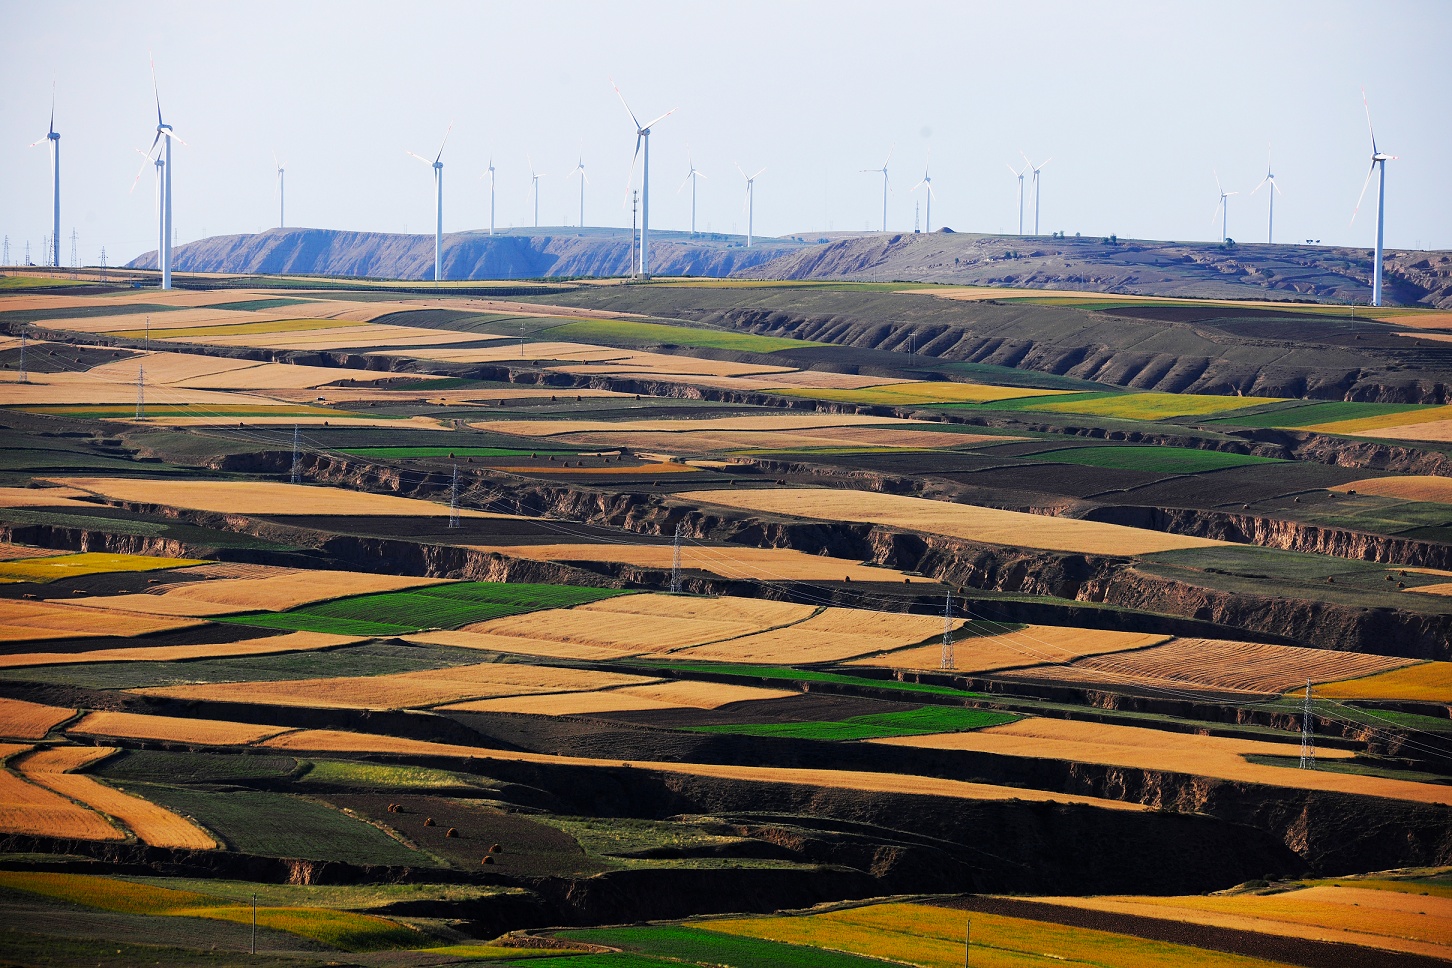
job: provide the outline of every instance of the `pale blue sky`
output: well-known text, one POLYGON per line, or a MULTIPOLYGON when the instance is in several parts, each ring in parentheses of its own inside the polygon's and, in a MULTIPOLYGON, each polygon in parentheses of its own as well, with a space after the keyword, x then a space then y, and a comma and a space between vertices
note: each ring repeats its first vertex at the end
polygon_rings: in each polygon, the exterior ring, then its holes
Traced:
POLYGON ((687 144, 702 171, 699 227, 744 232, 743 184, 733 165, 768 169, 757 184, 756 232, 767 235, 879 227, 881 181, 858 170, 879 166, 893 146, 889 228, 911 230, 916 184, 931 154, 934 227, 1005 233, 1016 229, 1015 183, 1005 164, 1045 158, 1042 230, 1169 239, 1218 239, 1214 169, 1231 191, 1230 234, 1243 242, 1265 239, 1265 192, 1247 197, 1265 173, 1268 141, 1283 192, 1276 209, 1277 240, 1371 245, 1375 225, 1370 200, 1353 226, 1348 225, 1370 155, 1360 91, 1366 85, 1382 149, 1402 157, 1388 166, 1387 245, 1452 248, 1452 132, 1452 2, 1061 3, 623 2, 608 3, 0 2, 0 225, 16 259, 29 239, 35 259, 50 224, 46 149, 24 147, 45 134, 53 76, 63 153, 63 262, 75 228, 83 261, 122 262, 155 245, 151 173, 128 192, 155 131, 147 53, 154 50, 165 116, 190 146, 175 149, 175 217, 181 241, 275 225, 273 150, 288 167, 288 224, 358 230, 431 231, 432 175, 404 149, 432 157, 450 120, 456 125, 445 154, 445 231, 487 226, 487 183, 478 178, 492 151, 499 171, 499 225, 530 223, 528 155, 541 171, 541 224, 576 221, 577 182, 561 183, 584 145, 588 224, 630 225, 625 189, 634 133, 608 82, 613 75, 642 119, 677 108, 653 136, 653 226, 688 227, 687 144))

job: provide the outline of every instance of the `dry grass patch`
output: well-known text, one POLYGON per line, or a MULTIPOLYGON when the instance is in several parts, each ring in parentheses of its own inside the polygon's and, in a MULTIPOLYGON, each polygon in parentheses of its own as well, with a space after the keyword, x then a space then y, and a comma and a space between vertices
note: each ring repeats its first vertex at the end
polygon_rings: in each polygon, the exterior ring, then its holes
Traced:
MULTIPOLYGON (((735 638, 673 653, 672 658, 763 664, 806 664, 834 661, 919 643, 942 634, 944 621, 938 617, 831 607, 801 622, 773 630, 735 638)), ((951 628, 961 628, 963 620, 953 619, 951 628)))
POLYGON ((739 492, 731 489, 682 492, 674 496, 682 502, 711 504, 786 517, 856 522, 955 537, 978 542, 1090 554, 1126 556, 1189 548, 1222 546, 1223 542, 1069 518, 1039 515, 871 492, 813 488, 769 488, 739 492))
POLYGON ((0 643, 64 638, 114 636, 126 637, 191 627, 202 624, 198 621, 107 610, 76 605, 22 600, 0 600, 0 643))
POLYGON ((90 712, 78 723, 66 731, 74 734, 133 739, 146 739, 198 745, 248 745, 286 731, 283 727, 263 726, 225 721, 106 711, 90 712))
POLYGON ((1040 898, 1043 902, 1063 906, 1325 942, 1336 942, 1452 960, 1452 898, 1359 888, 1347 883, 1340 886, 1316 886, 1271 895, 1239 894, 1228 896, 1148 897, 1126 896, 1040 898))
POLYGON ((1357 436, 1366 436, 1431 440, 1443 440, 1452 424, 1452 406, 1427 407, 1419 411, 1406 411, 1330 422, 1296 428, 1305 431, 1357 436))
MULTIPOLYGON (((253 515, 448 516, 449 506, 426 501, 329 487, 257 481, 183 481, 125 478, 65 478, 62 483, 113 501, 146 505, 160 505, 226 514, 253 515)), ((459 513, 468 517, 511 518, 516 516, 494 514, 462 508, 459 513)))
MULTIPOLYGON (((87 840, 120 841, 125 839, 123 834, 98 814, 42 786, 29 782, 7 769, 0 769, 0 833, 87 840)), ((29 750, 29 746, 0 743, 0 759, 9 759, 29 750)))
POLYGON ((238 642, 191 645, 105 649, 63 653, 32 652, 0 655, 0 668, 16 668, 38 666, 123 662, 177 661, 190 659, 223 658, 327 649, 364 641, 360 638, 311 632, 295 632, 281 635, 243 640, 238 642))
POLYGON ((461 711, 522 713, 537 715, 586 715, 597 713, 690 707, 712 710, 735 702, 782 698, 797 695, 796 691, 682 680, 584 693, 570 693, 512 697, 474 701, 450 706, 445 708, 461 711))
POLYGON ((1433 476, 1392 476, 1357 481, 1328 489, 1344 493, 1352 491, 1362 494, 1412 501, 1452 504, 1452 478, 1433 476))
POLYGON ((529 693, 581 691, 654 682, 650 678, 584 670, 505 663, 483 664, 387 675, 264 682, 227 683, 136 689, 138 693, 176 698, 324 708, 365 708, 388 709, 427 707, 469 699, 529 693))
MULTIPOLYGON (((763 581, 840 581, 845 578, 855 582, 901 582, 905 575, 896 569, 868 566, 855 561, 811 554, 784 548, 759 548, 684 544, 681 549, 681 567, 687 571, 697 570, 732 579, 763 581)), ((662 570, 671 569, 673 562, 673 547, 668 545, 597 544, 555 544, 475 547, 510 557, 553 562, 611 562, 662 570)))
POLYGON ((16 699, 0 698, 0 736, 21 739, 37 740, 43 738, 58 725, 74 716, 78 710, 41 704, 16 699))
POLYGON ((357 595, 393 591, 441 583, 446 580, 376 574, 322 570, 297 572, 253 578, 236 578, 181 582, 150 592, 93 599, 75 604, 106 609, 153 614, 185 616, 211 616, 258 610, 279 611, 310 603, 357 595))
MULTIPOLYGON (((64 553, 59 551, 16 544, 0 542, 0 561, 12 561, 30 558, 51 556, 64 553)), ((73 492, 69 489, 61 488, 4 488, 0 490, 6 493, 13 491, 59 491, 65 496, 78 495, 83 492, 73 492)), ((0 506, 16 506, 5 504, 0 506)))
POLYGON ((1182 638, 1151 648, 1083 658, 1068 666, 1045 666, 1021 671, 1019 675, 1058 681, 1148 685, 1174 689, 1189 686, 1226 691, 1277 695, 1304 685, 1307 679, 1318 682, 1346 679, 1410 665, 1413 660, 1360 653, 1197 638, 1182 638))
MULTIPOLYGON (((933 749, 973 751, 1187 774, 1231 781, 1300 789, 1329 791, 1428 803, 1452 805, 1452 787, 1359 775, 1277 767, 1246 762, 1246 755, 1293 757, 1299 747, 1293 744, 1176 733, 1146 728, 1031 717, 1011 724, 970 732, 880 739, 869 742, 933 749)), ((1351 750, 1318 749, 1319 757, 1342 759, 1354 756, 1351 750)))
POLYGON ((1326 698, 1343 699, 1384 699, 1452 703, 1452 662, 1424 662, 1398 669, 1364 677, 1322 684, 1316 688, 1315 694, 1326 698))
MULTIPOLYGON (((1170 639, 1169 635, 1041 625, 1029 625, 1021 629, 1006 630, 998 634, 974 636, 960 639, 954 644, 955 670, 969 672, 983 672, 1042 663, 1062 663, 1093 654, 1143 648, 1164 643, 1170 639)), ((941 644, 932 644, 852 660, 847 664, 892 668, 929 670, 940 668, 941 644)))

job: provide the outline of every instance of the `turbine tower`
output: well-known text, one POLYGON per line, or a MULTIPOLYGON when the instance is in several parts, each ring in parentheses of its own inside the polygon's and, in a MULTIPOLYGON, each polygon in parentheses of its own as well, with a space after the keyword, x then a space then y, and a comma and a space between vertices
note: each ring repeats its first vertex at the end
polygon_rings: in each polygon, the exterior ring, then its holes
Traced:
POLYGON ((158 170, 162 181, 160 222, 161 235, 158 253, 158 263, 161 274, 161 289, 166 290, 171 289, 173 233, 172 206, 172 184, 173 178, 172 141, 182 141, 175 135, 172 127, 164 122, 159 100, 159 88, 157 84, 153 57, 151 64, 155 102, 157 110, 156 135, 150 150, 160 149, 158 170))
POLYGON ((137 153, 142 154, 145 159, 132 184, 131 191, 133 192, 147 166, 153 166, 155 170, 155 200, 158 223, 158 266, 160 270, 162 254, 165 242, 164 191, 165 193, 164 175, 165 163, 159 153, 154 159, 150 153, 137 148, 137 153))
POLYGON ((929 172, 929 168, 925 165, 925 172, 920 182, 910 190, 914 192, 921 188, 925 188, 926 201, 925 228, 925 232, 931 232, 931 202, 935 194, 931 182, 932 181, 929 172))
POLYGON ((887 212, 889 187, 888 166, 895 146, 890 148, 889 153, 881 168, 868 169, 860 170, 864 173, 876 173, 880 172, 883 178, 882 232, 887 232, 887 212))
POLYGON ((640 123, 612 79, 612 86, 622 102, 636 127, 637 140, 631 166, 632 178, 635 158, 640 156, 643 142, 644 152, 642 172, 639 274, 642 278, 649 278, 649 254, 648 241, 649 219, 649 140, 652 127, 674 112, 674 108, 644 125, 640 123))
POLYGON ((435 159, 431 163, 425 158, 410 151, 405 152, 428 166, 430 164, 434 171, 436 206, 436 225, 434 282, 442 282, 442 262, 441 258, 442 238, 442 183, 443 165, 441 161, 442 152, 452 129, 453 122, 451 120, 435 159))
POLYGON ((1012 165, 1007 165, 1008 169, 1016 176, 1018 189, 1018 235, 1023 237, 1024 231, 1024 177, 1030 166, 1026 164, 1023 169, 1014 169, 1012 165))
POLYGON ((539 228, 538 205, 538 182, 540 178, 545 177, 545 173, 536 172, 533 167, 532 160, 527 156, 528 161, 531 173, 533 195, 534 217, 534 227, 539 228))
POLYGON ((274 151, 274 161, 276 169, 277 179, 277 186, 276 190, 279 206, 279 228, 285 227, 285 170, 278 160, 274 151))
POLYGON ((1028 167, 1031 171, 1032 179, 1032 187, 1034 198, 1034 236, 1038 236, 1040 232, 1040 172, 1052 159, 1047 160, 1038 166, 1034 166, 1027 156, 1021 152, 1028 167))
POLYGON ((491 237, 495 234, 495 175, 496 169, 492 162, 492 155, 487 168, 480 177, 488 176, 490 181, 489 192, 490 190, 490 210, 489 233, 491 237))
POLYGON ((1274 198, 1277 193, 1282 193, 1276 184, 1270 163, 1270 150, 1268 145, 1268 163, 1267 174, 1263 180, 1250 194, 1254 195, 1264 186, 1269 185, 1268 198, 1269 203, 1267 244, 1271 244, 1273 240, 1273 228, 1274 198))
POLYGON ((691 183, 692 188, 691 209, 691 234, 696 235, 696 215, 697 179, 706 177, 704 173, 695 168, 693 161, 690 155, 688 145, 688 158, 689 172, 678 189, 678 193, 684 188, 687 182, 691 183))
POLYGON ((767 169, 763 168, 748 177, 738 162, 736 166, 744 179, 746 183, 745 206, 748 211, 748 227, 746 247, 750 248, 753 243, 754 215, 754 181, 767 169))
POLYGON ((51 266, 60 267, 60 191, 59 146, 60 137, 54 126, 55 102, 55 91, 53 83, 53 96, 49 130, 47 136, 28 146, 33 148, 45 142, 49 142, 52 165, 53 197, 53 231, 51 235, 51 266))
POLYGON ((1362 191, 1352 217, 1353 224, 1373 174, 1379 174, 1379 186, 1377 200, 1377 228, 1373 282, 1372 306, 1382 306, 1382 288, 1384 251, 1383 247, 1384 231, 1385 171, 1385 162, 1389 160, 1398 160, 1397 156, 1390 156, 1378 151, 1364 88, 1363 101, 1366 112, 1372 148, 1371 163, 1362 191))
POLYGON ((583 162, 583 156, 581 155, 576 168, 569 173, 566 177, 570 177, 578 173, 580 177, 580 207, 579 224, 582 229, 584 226, 584 208, 585 186, 588 180, 583 162))
POLYGON ((1217 216, 1222 220, 1222 245, 1228 240, 1227 224, 1228 220, 1228 197, 1238 194, 1238 192, 1225 192, 1218 178, 1218 172, 1214 172, 1219 196, 1219 202, 1211 220, 1212 225, 1217 216))

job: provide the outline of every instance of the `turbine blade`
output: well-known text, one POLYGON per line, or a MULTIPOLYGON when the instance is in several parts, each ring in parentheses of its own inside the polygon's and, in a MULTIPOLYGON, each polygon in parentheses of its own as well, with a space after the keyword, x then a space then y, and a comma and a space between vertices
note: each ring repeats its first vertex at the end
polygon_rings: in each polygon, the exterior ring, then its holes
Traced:
POLYGON ((766 168, 764 167, 751 176, 751 180, 755 181, 754 180, 758 177, 765 172, 766 168))
POLYGON ((411 151, 406 150, 406 154, 414 158, 427 165, 433 164, 425 158, 411 151))
POLYGON ((441 160, 442 153, 452 130, 453 122, 452 120, 449 124, 437 155, 436 156, 435 163, 441 160))
POLYGON ((624 98, 623 94, 615 83, 612 78, 610 82, 613 88, 630 116, 638 131, 643 127, 639 124, 638 120, 624 98))
POLYGON ((1016 177, 1020 175, 1019 171, 1013 168, 1011 164, 1005 164, 1009 171, 1016 176, 1016 177))
POLYGON ((895 144, 890 146, 890 150, 886 160, 885 161, 883 166, 884 170, 890 162, 892 155, 895 150, 895 144))
POLYGON ((1213 225, 1214 221, 1219 217, 1221 209, 1225 203, 1223 198, 1218 202, 1210 220, 1210 224, 1213 225))
POLYGON ((679 194, 690 181, 694 173, 688 174, 678 188, 677 193, 679 194))
POLYGON ((1223 196, 1223 187, 1220 182, 1218 178, 1218 171, 1212 169, 1213 174, 1217 185, 1217 189, 1223 196))
POLYGON ((1275 193, 1283 195, 1284 194, 1282 190, 1281 191, 1273 178, 1271 178, 1270 181, 1271 186, 1275 193))
POLYGON ((644 135, 637 131, 637 141, 635 146, 635 150, 632 156, 631 167, 631 177, 633 180, 633 171, 634 165, 640 154, 642 144, 644 135))
POLYGON ((49 139, 48 135, 47 137, 40 139, 35 142, 31 143, 28 147, 32 148, 40 145, 46 143, 49 139))
POLYGON ((645 129, 649 129, 672 114, 678 109, 672 108, 671 110, 649 122, 645 125, 645 129))
POLYGON ((709 178, 706 174, 698 170, 693 173, 700 178, 709 178))
POLYGON ((156 77, 154 63, 154 55, 149 52, 150 67, 153 78, 153 86, 158 118, 158 127, 163 124, 162 114, 159 101, 159 89, 156 77))
POLYGON ((1364 105, 1373 152, 1374 155, 1378 153, 1377 148, 1372 121, 1369 109, 1369 105, 1364 86, 1362 89, 1364 105))
POLYGON ((176 141, 185 146, 189 146, 189 144, 182 139, 169 128, 162 132, 166 137, 176 141))
POLYGON ((732 162, 741 174, 743 178, 747 178, 745 172, 737 162, 732 162))
POLYGON ((146 168, 154 164, 154 160, 148 151, 142 151, 139 147, 136 151, 142 154, 145 159, 132 184, 130 191, 133 192, 141 177, 145 172, 146 168))
POLYGON ((1026 168, 1032 168, 1032 162, 1021 148, 1020 153, 1026 163, 1026 168))
POLYGON ((1259 190, 1267 184, 1270 180, 1269 175, 1248 194, 1252 195, 1257 194, 1259 190))
POLYGON ((56 97, 55 90, 55 83, 53 80, 53 86, 52 109, 50 118, 49 131, 50 134, 54 134, 54 121, 56 97))
POLYGON ((1369 169, 1356 205, 1354 209, 1350 224, 1354 224, 1356 218, 1372 177, 1375 172, 1376 162, 1373 161, 1369 169))

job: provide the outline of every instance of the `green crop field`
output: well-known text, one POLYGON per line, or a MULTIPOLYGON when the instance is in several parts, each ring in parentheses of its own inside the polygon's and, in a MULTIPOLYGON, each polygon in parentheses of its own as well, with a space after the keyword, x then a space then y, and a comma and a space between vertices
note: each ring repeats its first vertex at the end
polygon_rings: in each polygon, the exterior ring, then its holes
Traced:
POLYGON ((798 349, 821 345, 813 342, 729 331, 612 319, 584 319, 550 327, 544 332, 552 340, 605 343, 632 346, 650 346, 669 345, 757 353, 769 353, 785 349, 798 349))
POLYGON ((386 790, 427 790, 480 787, 480 777, 424 767, 404 766, 333 760, 319 760, 307 764, 298 782, 314 785, 386 790))
POLYGON ((530 457, 535 455, 556 456, 572 456, 580 452, 573 450, 543 449, 526 450, 522 449, 498 447, 431 447, 381 446, 345 449, 340 452, 352 456, 381 459, 410 459, 482 457, 530 457))
POLYGON ((278 298, 266 298, 228 302, 210 305, 204 308, 210 309, 240 311, 260 311, 310 303, 314 300, 283 297, 278 298))
POLYGON ((1021 404, 1014 409, 1042 412, 1077 413, 1094 416, 1113 417, 1154 421, 1177 417, 1196 416, 1244 409, 1258 402, 1279 402, 1280 398, 1263 398, 1259 400, 1244 397, 1148 392, 1077 396, 1072 399, 1065 397, 1043 401, 1032 401, 1021 404))
POLYGON ((1047 451, 1027 456, 1035 460, 1099 467, 1161 473, 1188 474, 1256 464, 1285 463, 1276 459, 1201 449, 1175 447, 1124 445, 1120 446, 1095 446, 1047 451))
POLYGON ((708 733, 823 740, 856 740, 974 730, 1017 721, 1020 717, 1012 714, 948 706, 931 706, 905 711, 857 716, 838 721, 743 724, 689 727, 690 731, 708 733))
POLYGON ((988 698, 985 694, 939 686, 888 679, 884 680, 813 670, 804 670, 787 667, 730 663, 679 663, 666 661, 631 663, 652 673, 656 673, 665 668, 690 672, 784 681, 826 683, 914 693, 971 698, 988 698))
POLYGON ((1415 412, 1428 409, 1429 405, 1334 401, 1330 402, 1311 403, 1287 409, 1272 410, 1243 416, 1223 416, 1210 419, 1208 423, 1250 428, 1294 428, 1384 415, 1415 412))
POLYGON ((261 779, 268 780, 282 779, 296 771, 299 763, 290 756, 266 753, 250 753, 180 752, 152 750, 126 750, 108 758, 89 772, 114 780, 165 783, 226 783, 261 779))
POLYGON ((145 783, 131 783, 129 790, 194 819, 239 851, 263 856, 316 860, 333 860, 362 865, 395 865, 415 867, 436 867, 437 862, 393 839, 375 827, 319 803, 287 794, 241 789, 211 791, 145 783))
POLYGON ((0 562, 0 582, 29 582, 44 583, 69 578, 97 574, 153 571, 202 564, 202 560, 109 553, 87 552, 6 561, 0 562))
POLYGON ((938 381, 891 382, 880 386, 855 389, 782 389, 770 391, 785 396, 801 397, 867 405, 902 406, 936 404, 990 404, 1003 401, 1015 401, 1065 395, 1060 391, 1003 385, 938 381))
POLYGON ((621 594, 619 590, 523 583, 459 582, 398 592, 382 593, 338 599, 283 612, 262 612, 224 617, 216 620, 258 627, 352 635, 396 635, 431 628, 454 628, 473 623, 541 609, 569 607, 621 594))
MULTIPOLYGON (((359 414, 328 408, 303 405, 281 404, 274 406, 214 404, 198 405, 147 404, 143 409, 143 417, 237 418, 242 417, 287 417, 318 416, 344 419, 357 418, 359 414)), ((18 408, 30 413, 54 416, 87 417, 102 419, 135 419, 136 407, 132 405, 77 404, 33 406, 18 408)))
MULTIPOLYGON (((883 968, 880 960, 812 947, 717 933, 679 925, 649 926, 559 932, 561 938, 624 949, 628 952, 694 965, 715 966, 778 966, 782 968, 883 968)), ((582 965, 595 963, 581 961, 582 965)))
POLYGON ((15 289, 50 288, 72 287, 87 284, 77 281, 38 276, 10 275, 0 275, 0 290, 15 289))

